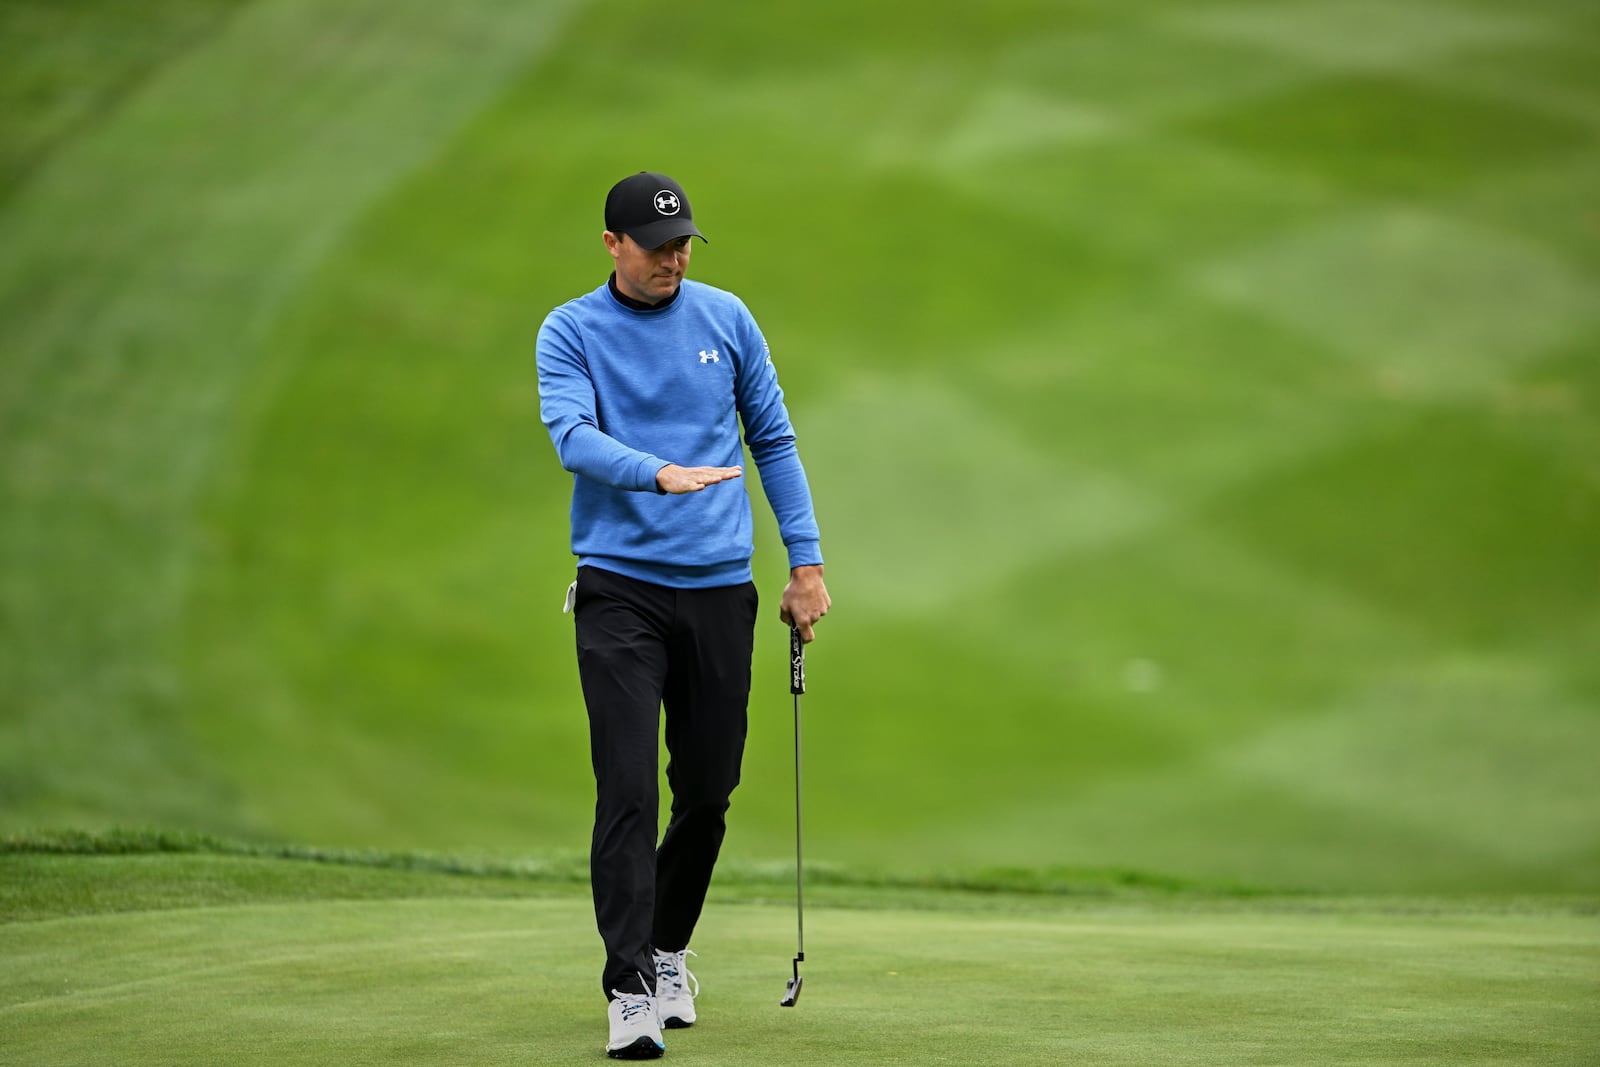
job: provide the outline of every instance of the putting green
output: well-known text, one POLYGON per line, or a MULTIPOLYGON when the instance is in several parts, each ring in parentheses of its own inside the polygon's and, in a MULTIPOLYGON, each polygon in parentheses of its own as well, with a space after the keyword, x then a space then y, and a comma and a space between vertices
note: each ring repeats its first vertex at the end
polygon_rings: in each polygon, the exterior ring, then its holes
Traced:
MULTIPOLYGON (((905 895, 883 891, 884 907, 839 907, 826 893, 807 910, 807 985, 795 1011, 778 1008, 793 951, 793 905, 754 902, 720 890, 696 938, 702 1024, 667 1037, 670 1058, 704 1065, 890 1063, 997 1064, 1592 1064, 1600 1033, 1592 1007, 1600 993, 1600 924, 1591 912, 1551 904, 1485 909, 1398 899, 1301 898, 1278 902, 1109 896, 1094 900, 943 893, 907 909, 905 895)), ((63 880, 113 890, 122 881, 187 883, 202 901, 210 886, 253 884, 255 898, 236 904, 68 915, 0 925, 0 1025, 9 1061, 33 1065, 336 1064, 532 1064, 598 1061, 604 1034, 593 918, 582 890, 398 871, 364 871, 358 886, 339 868, 267 859, 4 856, 6 879, 60 889, 63 880), (326 899, 323 895, 364 895, 434 893, 403 899, 326 899), (453 895, 477 888, 522 895, 489 898, 453 895)))

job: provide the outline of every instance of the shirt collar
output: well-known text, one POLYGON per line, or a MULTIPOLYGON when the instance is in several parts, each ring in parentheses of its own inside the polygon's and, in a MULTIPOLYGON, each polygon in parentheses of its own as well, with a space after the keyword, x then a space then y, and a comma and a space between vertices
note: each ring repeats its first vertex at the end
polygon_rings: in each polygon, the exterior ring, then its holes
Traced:
POLYGON ((668 297, 656 304, 651 304, 636 300, 621 292, 616 283, 616 275, 613 271, 608 280, 608 287, 613 297, 625 306, 634 310, 647 312, 664 310, 675 302, 682 290, 682 284, 668 297))

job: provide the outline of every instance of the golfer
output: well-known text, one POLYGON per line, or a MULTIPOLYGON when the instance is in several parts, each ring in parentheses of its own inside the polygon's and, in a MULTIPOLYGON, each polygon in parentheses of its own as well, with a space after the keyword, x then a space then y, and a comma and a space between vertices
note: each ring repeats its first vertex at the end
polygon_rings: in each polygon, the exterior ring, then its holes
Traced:
POLYGON ((591 852, 591 879, 597 924, 606 952, 601 986, 609 998, 607 1054, 616 1059, 655 1058, 665 1050, 661 1029, 693 1025, 698 987, 685 962, 725 831, 725 814, 741 773, 758 594, 752 579, 753 518, 743 476, 740 426, 776 519, 791 569, 778 615, 812 641, 814 624, 830 609, 810 491, 767 345, 752 315, 735 295, 685 278, 697 229, 685 191, 669 176, 641 171, 618 182, 606 197, 602 239, 615 267, 607 283, 551 311, 537 335, 537 365, 542 418, 564 469, 574 473, 570 541, 579 569, 567 603, 575 614, 577 661, 588 718, 597 797, 591 852), (658 730, 664 707, 671 818, 658 844, 658 730))

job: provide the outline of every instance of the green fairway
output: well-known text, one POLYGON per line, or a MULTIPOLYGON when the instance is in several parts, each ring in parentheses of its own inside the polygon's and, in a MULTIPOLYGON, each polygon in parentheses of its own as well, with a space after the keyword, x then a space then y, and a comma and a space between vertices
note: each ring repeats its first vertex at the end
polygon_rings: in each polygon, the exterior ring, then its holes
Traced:
MULTIPOLYGON (((645 5, 163 0, 131 21, 116 3, 27 0, 0 16, 0 830, 151 825, 339 847, 570 853, 584 848, 592 793, 564 591, 568 486, 538 420, 531 343, 547 309, 604 278, 597 200, 618 173, 659 167, 683 179, 710 234, 693 273, 743 295, 769 334, 815 488, 836 607, 812 656, 810 795, 819 860, 926 873, 986 866, 1139 869, 1170 877, 1340 889, 1560 891, 1600 889, 1600 655, 1600 222, 1600 19, 1584 4, 1234 2, 933 4, 915 19, 827 2, 781 19, 714 3, 677 14, 693 49, 633 63, 658 33, 645 5)), ((790 837, 782 627, 759 632, 754 725, 729 851, 754 863, 782 859, 790 837)), ((757 574, 771 619, 784 565, 769 518, 760 518, 757 574)))
MULTIPOLYGON (((1447 904, 1424 899, 1240 898, 1202 894, 1101 893, 1078 897, 881 890, 821 893, 807 912, 806 987, 793 1011, 777 1007, 793 952, 793 910, 748 887, 716 890, 698 940, 699 1025, 667 1034, 669 1060, 718 1067, 817 1063, 1347 1065, 1590 1064, 1600 1043, 1600 930, 1593 909, 1551 899, 1447 904)), ((0 855, 0 907, 29 917, 0 927, 0 1027, 6 1035, 5 1061, 34 1067, 162 1064, 504 1065, 603 1061, 604 1018, 588 897, 581 887, 532 880, 224 856, 89 857, 0 855), (188 890, 184 899, 151 897, 155 885, 188 890)))

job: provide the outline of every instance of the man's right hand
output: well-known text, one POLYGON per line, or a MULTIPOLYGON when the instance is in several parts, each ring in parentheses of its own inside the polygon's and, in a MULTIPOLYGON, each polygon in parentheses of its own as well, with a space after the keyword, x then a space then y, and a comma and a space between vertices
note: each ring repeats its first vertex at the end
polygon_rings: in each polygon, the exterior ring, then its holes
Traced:
POLYGON ((702 491, 706 486, 742 477, 742 467, 699 467, 687 468, 669 463, 656 473, 656 483, 661 490, 669 494, 678 494, 702 491))

